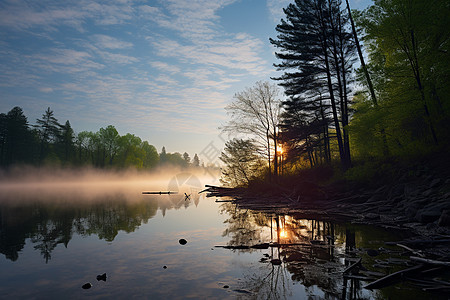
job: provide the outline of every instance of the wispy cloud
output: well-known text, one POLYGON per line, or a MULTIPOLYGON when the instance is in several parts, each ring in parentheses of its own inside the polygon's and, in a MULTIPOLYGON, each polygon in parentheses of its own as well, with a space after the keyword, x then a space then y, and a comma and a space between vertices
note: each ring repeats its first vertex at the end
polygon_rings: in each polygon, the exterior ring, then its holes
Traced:
POLYGON ((113 124, 127 128, 139 127, 144 131, 163 131, 196 132, 214 134, 220 120, 224 118, 224 108, 235 92, 234 88, 249 78, 260 78, 272 71, 271 65, 262 56, 266 42, 247 32, 227 32, 220 17, 220 10, 240 0, 158 0, 149 5, 140 0, 111 0, 107 1, 85 0, 45 1, 3 0, 0 4, 0 30, 7 33, 0 35, 0 86, 9 92, 13 99, 19 99, 30 109, 51 107, 57 112, 65 111, 65 117, 75 124, 79 120, 99 123, 103 126, 113 124))
POLYGON ((180 41, 159 36, 148 37, 159 56, 176 58, 185 63, 196 64, 216 65, 228 68, 244 70, 252 75, 267 71, 268 63, 260 57, 259 52, 263 46, 262 41, 247 34, 241 33, 233 35, 225 33, 220 24, 220 19, 217 14, 218 10, 236 1, 234 0, 211 1, 207 0, 184 1, 180 0, 170 0, 166 2, 167 14, 163 14, 161 10, 150 9, 154 21, 161 27, 172 30, 182 37, 180 41))
POLYGON ((96 46, 100 48, 113 49, 124 49, 133 47, 133 44, 130 42, 123 41, 113 37, 106 35, 100 34, 96 34, 91 37, 91 38, 96 45, 96 46))
POLYGON ((39 88, 40 91, 45 93, 49 93, 53 92, 53 88, 47 87, 43 87, 39 88))
POLYGON ((64 74, 71 74, 83 72, 84 73, 95 70, 103 69, 105 66, 101 63, 95 61, 91 54, 85 51, 81 51, 70 49, 61 49, 55 48, 49 50, 49 53, 41 53, 30 55, 31 67, 36 68, 36 72, 40 69, 49 72, 64 74))
POLYGON ((159 61, 152 61, 148 63, 153 67, 164 72, 170 73, 171 74, 178 73, 182 70, 177 66, 173 65, 170 65, 167 63, 159 61))
POLYGON ((0 15, 0 26, 4 26, 9 28, 13 28, 17 30, 22 30, 38 26, 50 29, 55 30, 55 26, 63 24, 79 28, 81 25, 83 19, 87 13, 74 7, 63 7, 50 3, 45 6, 41 6, 36 2, 30 2, 6 0, 1 4, 0 15))
POLYGON ((111 0, 104 4, 88 0, 74 1, 76 0, 58 1, 45 1, 45 3, 33 1, 22 1, 6 0, 1 4, 0 11, 0 26, 4 26, 18 30, 23 30, 39 26, 40 27, 49 30, 55 30, 62 25, 69 26, 84 32, 84 27, 87 20, 91 20, 100 25, 106 25, 123 24, 133 19, 134 12, 132 6, 127 1, 111 0))
POLYGON ((276 24, 278 24, 279 23, 281 19, 285 17, 283 10, 283 8, 286 8, 293 1, 289 0, 267 0, 267 6, 272 17, 272 21, 276 24))

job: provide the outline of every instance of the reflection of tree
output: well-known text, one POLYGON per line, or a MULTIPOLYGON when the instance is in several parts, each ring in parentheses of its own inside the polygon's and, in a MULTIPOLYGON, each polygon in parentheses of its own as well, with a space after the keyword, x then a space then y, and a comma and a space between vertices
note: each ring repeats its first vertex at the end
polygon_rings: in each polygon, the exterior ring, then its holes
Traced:
POLYGON ((248 276, 245 283, 247 289, 251 291, 256 295, 258 299, 285 299, 292 294, 290 287, 288 283, 289 278, 289 274, 285 266, 281 265, 273 265, 269 263, 265 263, 260 267, 260 271, 257 275, 256 273, 248 276))
MULTIPOLYGON (((348 246, 354 247, 354 228, 352 237, 345 226, 339 226, 333 223, 313 220, 297 219, 293 216, 277 213, 264 213, 241 209, 230 203, 224 203, 221 208, 223 212, 227 212, 231 216, 226 221, 228 227, 222 235, 230 235, 229 246, 250 245, 263 242, 277 242, 269 250, 268 257, 261 259, 261 267, 259 272, 247 276, 243 288, 249 290, 262 299, 283 299, 290 295, 291 280, 300 282, 305 288, 306 293, 313 297, 314 288, 319 288, 324 294, 325 299, 339 298, 343 292, 342 272, 346 267, 342 262, 345 255, 345 250, 346 233, 348 246), (279 266, 270 262, 274 259, 280 259, 283 263, 279 266)), ((355 283, 353 295, 361 294, 362 286, 355 283)), ((256 251, 251 248, 238 251, 256 251)))
POLYGON ((18 207, 2 207, 0 210, 0 253, 4 254, 6 258, 15 261, 18 259, 18 253, 23 249, 27 235, 27 233, 32 231, 34 221, 32 217, 32 208, 27 209, 18 207))
POLYGON ((34 249, 40 251, 46 262, 50 261, 52 251, 60 244, 67 246, 73 234, 89 235, 96 234, 99 238, 112 242, 120 230, 129 233, 135 231, 141 224, 146 222, 156 214, 158 207, 158 202, 148 198, 134 201, 129 201, 120 196, 102 199, 98 199, 92 202, 69 202, 62 200, 25 202, 21 205, 4 204, 0 209, 0 253, 4 254, 6 258, 14 261, 18 259, 18 254, 23 248, 28 237, 34 245, 34 249))
POLYGON ((228 243, 229 246, 250 245, 259 243, 266 238, 263 234, 265 227, 269 226, 270 218, 262 213, 256 213, 250 210, 244 210, 236 209, 234 205, 230 203, 224 203, 221 207, 221 213, 227 212, 231 217, 223 222, 228 225, 222 235, 231 237, 228 243))
POLYGON ((76 233, 89 235, 96 234, 100 239, 104 239, 107 241, 113 241, 120 230, 124 231, 128 233, 135 231, 141 224, 154 216, 157 210, 157 203, 150 201, 133 202, 129 203, 124 199, 116 199, 103 202, 93 204, 82 218, 78 220, 77 227, 80 230, 76 233))
POLYGON ((37 230, 31 238, 31 241, 35 244, 34 249, 39 250, 46 261, 47 264, 51 258, 51 252, 55 249, 58 244, 63 243, 66 247, 71 238, 72 234, 71 229, 71 224, 58 224, 49 220, 46 220, 45 223, 39 224, 36 229, 37 230))

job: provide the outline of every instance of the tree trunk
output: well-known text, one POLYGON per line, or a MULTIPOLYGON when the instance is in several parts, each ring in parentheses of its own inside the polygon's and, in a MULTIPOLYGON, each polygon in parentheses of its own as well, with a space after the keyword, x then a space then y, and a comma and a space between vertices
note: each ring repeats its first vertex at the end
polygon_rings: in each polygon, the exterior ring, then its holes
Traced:
MULTIPOLYGON (((343 149, 345 157, 346 164, 350 165, 350 155, 349 138, 347 126, 348 124, 348 119, 346 107, 347 107, 347 102, 346 87, 343 86, 345 81, 345 62, 342 56, 342 64, 338 56, 338 48, 336 44, 336 37, 338 36, 338 32, 336 29, 337 24, 335 24, 334 20, 333 9, 331 4, 331 0, 328 0, 328 4, 330 13, 330 23, 332 30, 332 43, 333 51, 332 51, 335 67, 338 86, 338 91, 340 99, 341 121, 343 133, 343 149), (339 69, 342 65, 342 70, 339 69)), ((339 30, 339 36, 341 36, 341 27, 339 30)), ((342 48, 340 52, 343 57, 342 48)), ((342 39, 341 44, 342 46, 342 39)))
POLYGON ((335 126, 337 138, 340 157, 341 162, 343 169, 348 169, 349 163, 347 162, 343 145, 342 138, 339 121, 334 93, 333 85, 331 77, 331 70, 328 55, 328 50, 327 35, 325 31, 326 26, 325 25, 323 17, 323 12, 320 7, 318 9, 319 19, 321 23, 322 47, 324 58, 326 70, 328 90, 329 90, 330 98, 332 109, 333 118, 335 126))
MULTIPOLYGON (((358 38, 355 25, 352 16, 351 11, 348 0, 346 0, 346 4, 348 12, 349 18, 351 24, 353 36, 355 41, 355 45, 357 49, 358 55, 360 60, 361 66, 365 75, 369 90, 371 97, 373 103, 375 108, 378 109, 378 103, 377 99, 371 79, 367 69, 358 38)), ((382 136, 383 146, 383 152, 385 156, 389 156, 389 149, 387 144, 387 140, 385 131, 384 126, 382 126, 380 131, 382 136)))

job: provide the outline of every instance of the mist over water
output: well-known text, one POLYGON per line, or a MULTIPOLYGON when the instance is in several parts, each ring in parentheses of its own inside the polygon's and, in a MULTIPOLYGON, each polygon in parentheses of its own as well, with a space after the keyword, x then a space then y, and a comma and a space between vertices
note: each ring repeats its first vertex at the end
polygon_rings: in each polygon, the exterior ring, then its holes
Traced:
POLYGON ((39 200, 40 201, 64 200, 77 201, 93 201, 107 197, 119 195, 129 201, 138 200, 151 195, 142 195, 143 191, 156 192, 165 191, 178 192, 178 195, 191 194, 196 194, 203 189, 204 185, 217 183, 221 172, 194 168, 159 168, 152 172, 142 172, 135 170, 116 171, 112 170, 102 170, 86 168, 80 169, 55 169, 25 167, 21 168, 15 168, 7 172, 0 172, 0 204, 39 200))

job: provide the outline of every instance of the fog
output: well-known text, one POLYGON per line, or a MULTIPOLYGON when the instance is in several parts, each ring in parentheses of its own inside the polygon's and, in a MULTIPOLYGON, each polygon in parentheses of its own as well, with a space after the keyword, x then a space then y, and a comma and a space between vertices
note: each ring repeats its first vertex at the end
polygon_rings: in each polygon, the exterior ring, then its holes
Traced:
POLYGON ((108 171, 88 168, 80 169, 57 169, 22 167, 0 172, 0 202, 21 202, 29 200, 54 200, 91 201, 107 197, 120 195, 130 201, 151 195, 142 195, 142 192, 154 192, 167 191, 190 194, 197 193, 204 188, 204 184, 217 184, 220 176, 220 170, 197 168, 162 168, 149 172, 144 172, 135 170, 119 171, 108 171))

